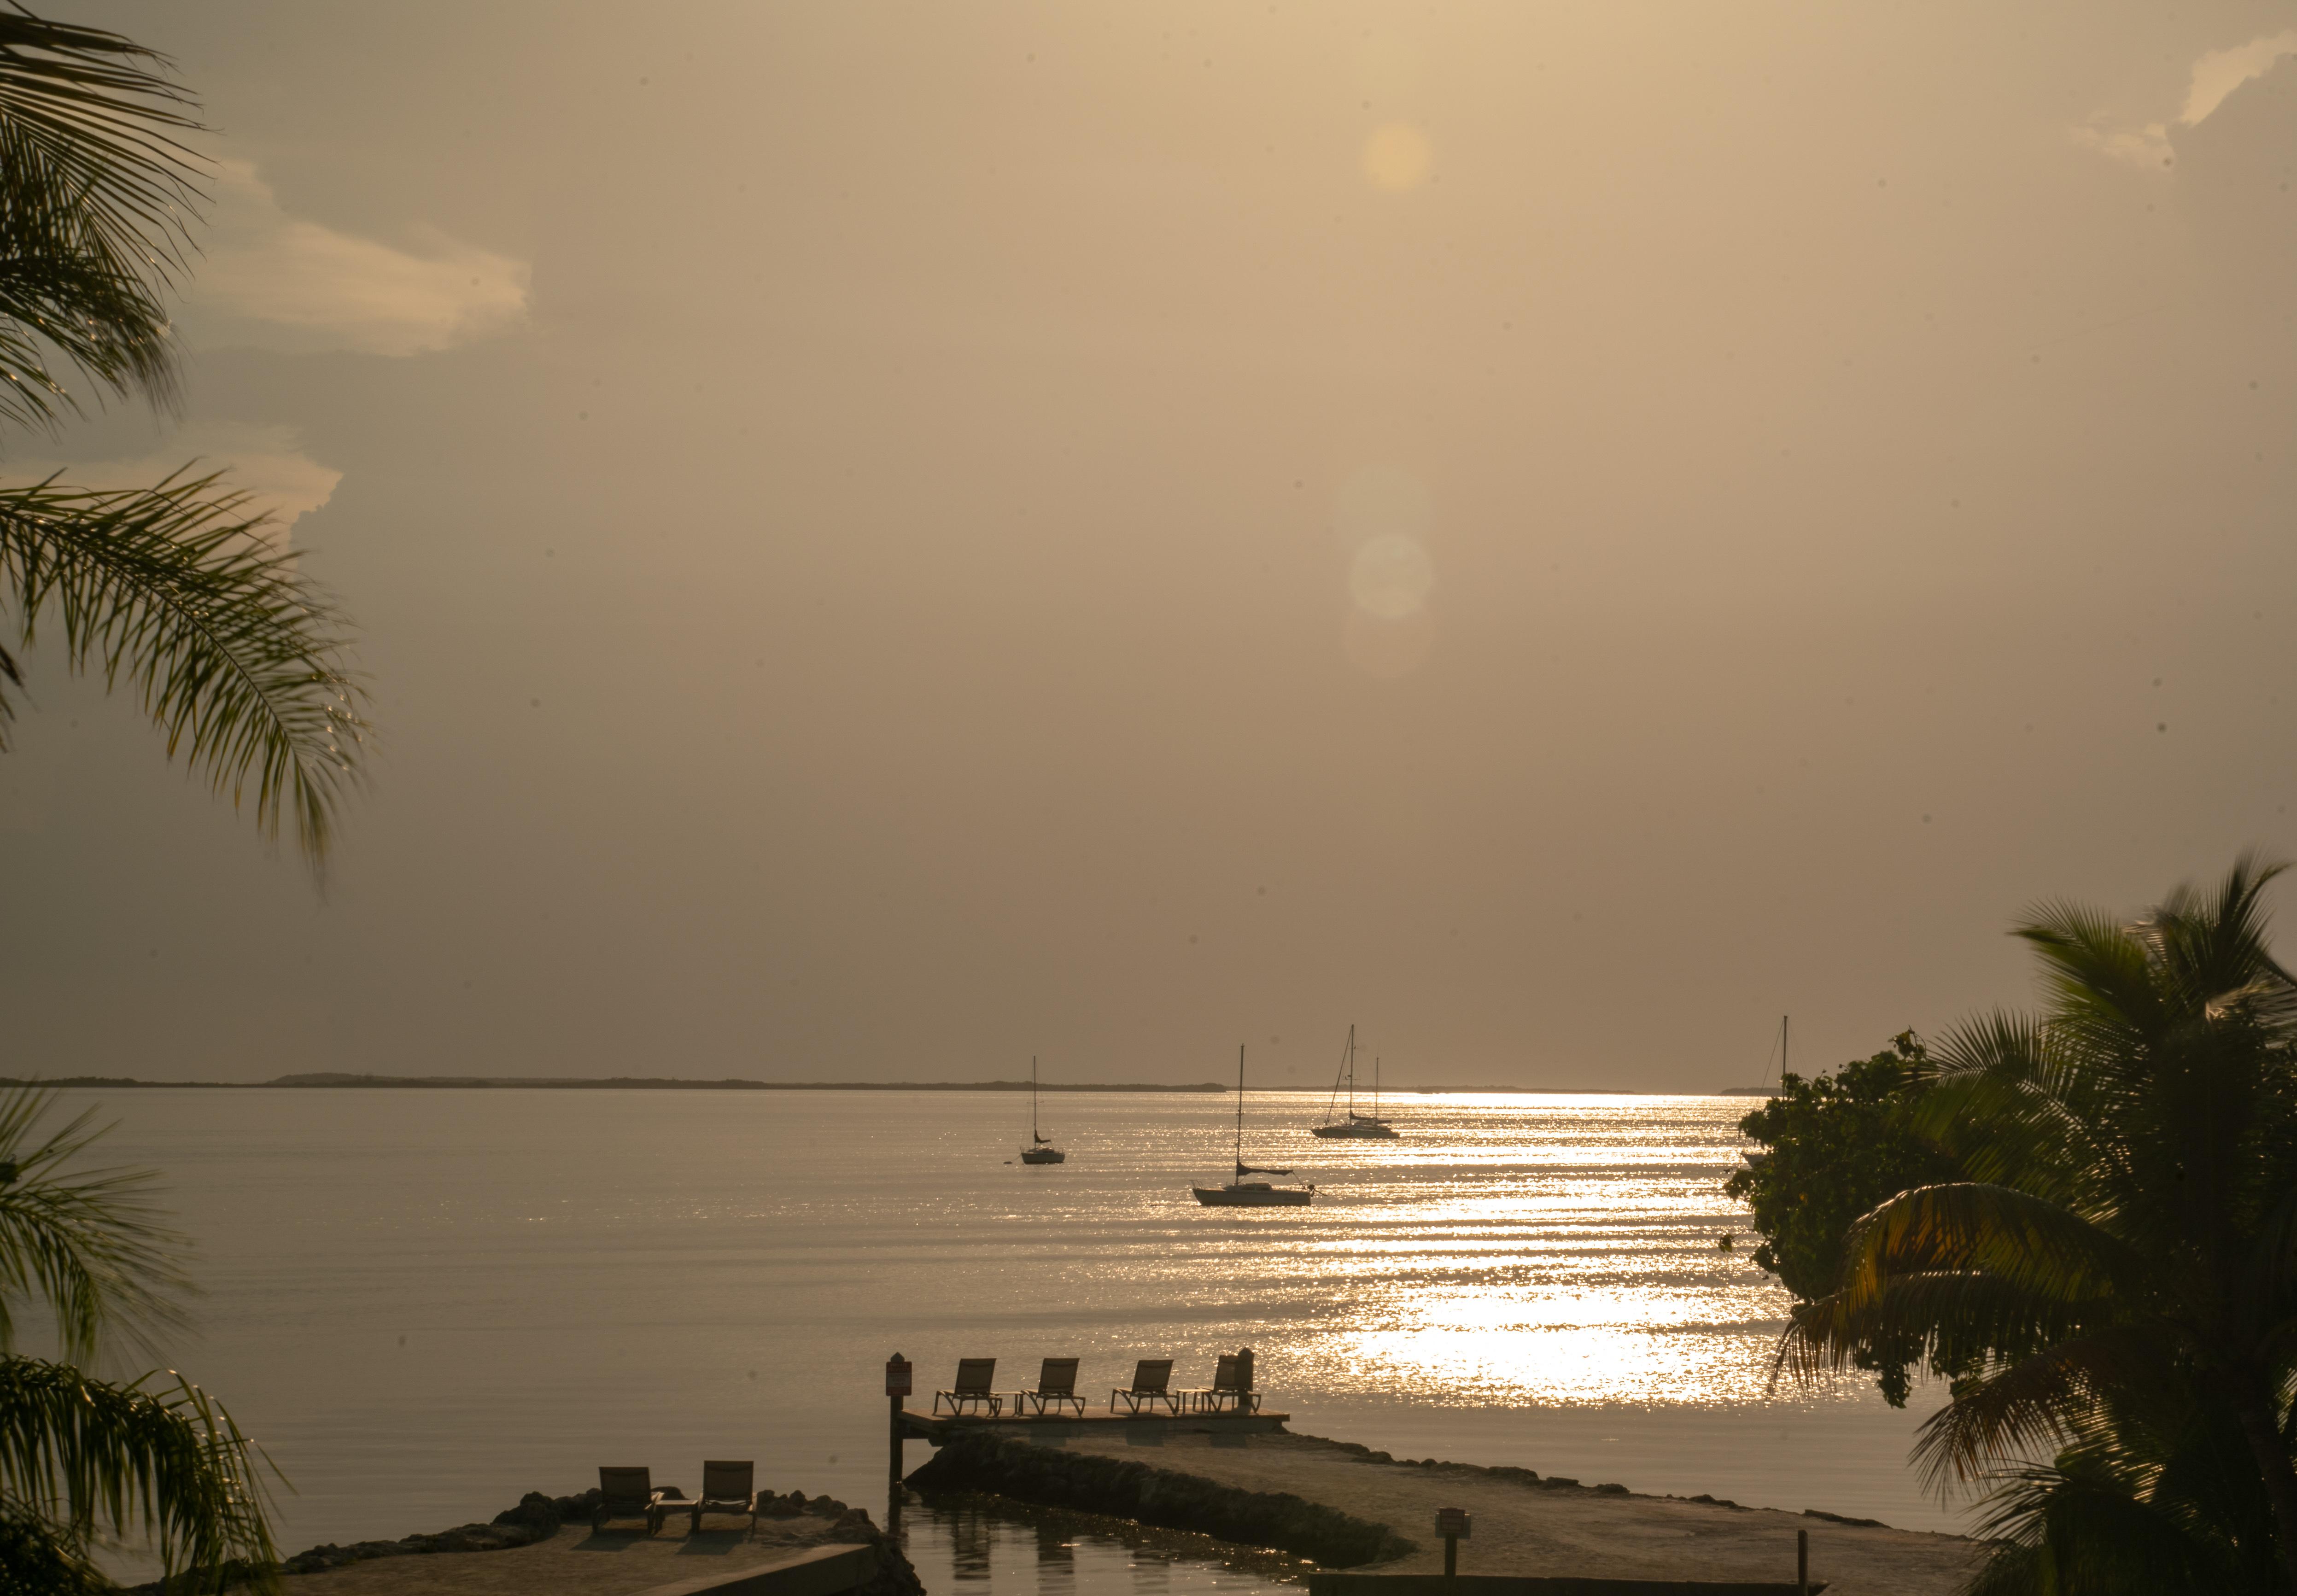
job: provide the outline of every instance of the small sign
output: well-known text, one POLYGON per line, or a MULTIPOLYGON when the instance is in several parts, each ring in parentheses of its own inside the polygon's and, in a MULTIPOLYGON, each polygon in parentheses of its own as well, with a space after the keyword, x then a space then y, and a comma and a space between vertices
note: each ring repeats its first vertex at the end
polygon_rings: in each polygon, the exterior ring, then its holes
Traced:
POLYGON ((1467 1510, 1453 1508, 1438 1509, 1437 1516, 1437 1532, 1439 1535, 1462 1539, 1470 1537, 1472 1518, 1467 1510))
POLYGON ((896 1353, 885 1364, 885 1393, 890 1396, 907 1396, 912 1394, 912 1364, 896 1353))

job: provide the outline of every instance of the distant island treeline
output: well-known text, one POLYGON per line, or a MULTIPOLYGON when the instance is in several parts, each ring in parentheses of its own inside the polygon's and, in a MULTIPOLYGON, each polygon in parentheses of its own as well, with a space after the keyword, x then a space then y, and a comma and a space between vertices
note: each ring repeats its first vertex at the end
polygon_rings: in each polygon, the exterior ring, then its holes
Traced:
MULTIPOLYGON (((852 1082, 790 1082, 729 1078, 711 1080, 655 1077, 564 1078, 451 1076, 405 1076, 333 1073, 292 1074, 261 1082, 151 1081, 128 1077, 79 1076, 19 1079, 0 1078, 0 1086, 31 1085, 86 1088, 340 1089, 445 1089, 622 1090, 1024 1091, 1031 1089, 1029 1081, 852 1082)), ((1042 1092, 1228 1092, 1228 1084, 1215 1082, 1187 1084, 1130 1083, 1043 1084, 1042 1092)))

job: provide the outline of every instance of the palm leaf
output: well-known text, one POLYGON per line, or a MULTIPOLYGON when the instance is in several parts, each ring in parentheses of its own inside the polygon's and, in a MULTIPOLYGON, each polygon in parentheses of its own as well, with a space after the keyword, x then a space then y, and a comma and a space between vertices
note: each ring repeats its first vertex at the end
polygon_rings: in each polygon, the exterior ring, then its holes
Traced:
POLYGON ((119 1335, 141 1351, 151 1352, 150 1332, 182 1323, 173 1298, 191 1291, 190 1281, 175 1261, 185 1250, 185 1238, 160 1222, 150 1172, 107 1168, 66 1175, 62 1168, 111 1129, 93 1126, 95 1109, 86 1110, 42 1139, 33 1140, 37 1123, 54 1100, 53 1090, 24 1086, 0 1094, 0 1353, 13 1346, 13 1302, 30 1296, 46 1303, 67 1357, 86 1359, 107 1333, 119 1335))
POLYGON ((48 351, 58 350, 115 393, 142 392, 165 406, 175 397, 177 359, 161 298, 184 271, 203 197, 198 185, 206 163, 177 136, 199 131, 189 96, 167 76, 165 58, 116 34, 36 18, 12 5, 0 11, 0 418, 32 424, 48 424, 74 403, 52 372, 48 351))
POLYGON ((1854 1304, 1846 1291, 1796 1306, 1774 1356, 1774 1380, 1786 1374, 1803 1383, 1853 1365, 1859 1355, 1884 1340, 1914 1338, 1941 1364, 1960 1367, 2020 1355, 2110 1319, 2110 1304, 2022 1289, 1985 1273, 1944 1270, 1892 1270, 1876 1289, 1854 1304))
POLYGON ((2109 1394, 2138 1390, 2142 1381, 2173 1389, 2182 1384, 2177 1372, 2176 1348, 2146 1327, 2121 1326, 2058 1340, 1981 1379, 1964 1383, 1954 1399, 1921 1426, 1913 1455, 1925 1487, 1943 1497, 1955 1486, 1977 1479, 2002 1461, 2061 1445, 2079 1435, 2109 1394))
POLYGON ((1967 1596, 2181 1596, 2227 1592, 2223 1567, 2169 1515, 2140 1499, 2133 1487, 2087 1454, 2075 1454, 2055 1466, 2033 1466, 2015 1471, 1989 1495, 1978 1537, 1995 1543, 1994 1554, 1967 1588, 1967 1596))
POLYGON ((156 1541, 174 1590, 219 1591, 235 1576, 275 1587, 276 1551, 266 1519, 266 1489, 258 1469, 276 1472, 222 1407, 197 1387, 169 1371, 123 1385, 91 1379, 69 1366, 21 1357, 0 1357, 0 1497, 37 1508, 78 1544, 101 1531, 122 1537, 147 1531, 156 1541))
POLYGON ((348 646, 337 609, 268 539, 272 522, 214 475, 188 480, 177 475, 150 489, 89 490, 47 483, 0 490, 0 597, 15 605, 23 642, 32 644, 43 616, 52 611, 62 625, 70 666, 101 670, 109 689, 128 682, 167 737, 169 755, 183 752, 235 806, 251 796, 258 827, 270 837, 292 814, 299 843, 316 865, 325 861, 341 796, 359 777, 366 726, 358 711, 364 692, 342 662, 348 646))
POLYGON ((2143 1288, 2145 1268, 2122 1243, 2089 1221, 2046 1198, 2005 1186, 1978 1182, 1952 1182, 1920 1188, 1894 1196, 1857 1222, 1846 1243, 1847 1272, 1841 1296, 1853 1312, 1877 1293, 1892 1275, 1912 1269, 1948 1268, 1983 1272, 2012 1288, 2068 1303, 2143 1288))

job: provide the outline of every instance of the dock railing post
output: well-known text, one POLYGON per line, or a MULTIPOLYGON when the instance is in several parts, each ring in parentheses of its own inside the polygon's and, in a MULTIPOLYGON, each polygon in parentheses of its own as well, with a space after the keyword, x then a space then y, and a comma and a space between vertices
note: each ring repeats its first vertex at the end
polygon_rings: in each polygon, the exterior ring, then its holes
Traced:
POLYGON ((1798 1596, 1809 1596, 1808 1574, 1808 1530, 1798 1530, 1798 1570, 1797 1578, 1798 1596))
POLYGON ((887 1508, 887 1532, 899 1533, 903 1485, 903 1430, 902 1417, 905 1400, 912 1389, 912 1365, 897 1352, 885 1362, 885 1391, 889 1403, 889 1467, 887 1508))
POLYGON ((1444 1576, 1448 1581, 1455 1580, 1457 1575, 1457 1550, 1459 1539, 1471 1536, 1472 1518, 1466 1510, 1454 1508, 1444 1508, 1437 1510, 1436 1528, 1445 1543, 1444 1576))

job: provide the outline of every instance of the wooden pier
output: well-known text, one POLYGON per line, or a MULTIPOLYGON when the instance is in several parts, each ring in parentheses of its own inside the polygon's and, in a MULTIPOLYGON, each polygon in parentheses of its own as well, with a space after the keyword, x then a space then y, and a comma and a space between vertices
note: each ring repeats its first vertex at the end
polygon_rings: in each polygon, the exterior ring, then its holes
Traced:
MULTIPOLYGON (((888 1414, 887 1528, 898 1533, 904 1491, 904 1442, 918 1438, 939 1447, 961 1431, 978 1431, 1058 1448, 1075 1438, 1099 1436, 1138 1446, 1160 1446, 1168 1436, 1209 1436, 1214 1444, 1243 1444, 1246 1436, 1281 1431, 1289 1413, 1252 1410, 1258 1400, 1252 1383, 1252 1354, 1249 1348, 1220 1358, 1211 1394, 1226 1400, 1226 1405, 1191 1409, 1188 1404, 1204 1394, 1187 1394, 1162 1411, 1138 1410, 1165 1403, 1163 1381, 1169 1374, 1170 1361, 1141 1361, 1131 1394, 1135 1411, 1102 1413, 1084 1411, 1072 1394, 1076 1360, 1047 1360, 1049 1375, 1065 1362, 1068 1375, 1058 1396, 1031 1394, 1040 1411, 979 1412, 979 1405, 992 1398, 987 1382, 994 1360, 959 1360, 960 1386, 969 1370, 979 1378, 978 1387, 966 1387, 966 1413, 912 1412, 905 1406, 914 1389, 914 1367, 897 1352, 886 1362, 885 1372, 888 1414), (1162 1362, 1153 1399, 1141 1379, 1162 1362)), ((1018 1393, 1012 1399, 1017 1411, 1025 1400, 1018 1393)))

